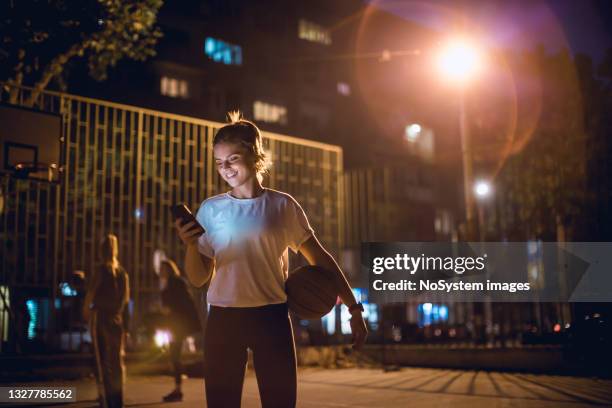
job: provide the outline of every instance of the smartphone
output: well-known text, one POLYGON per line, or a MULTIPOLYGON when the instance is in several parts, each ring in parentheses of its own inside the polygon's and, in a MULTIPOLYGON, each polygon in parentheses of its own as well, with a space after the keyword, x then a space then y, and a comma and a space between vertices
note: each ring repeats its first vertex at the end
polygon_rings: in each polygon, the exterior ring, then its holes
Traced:
POLYGON ((192 213, 187 206, 183 203, 179 203, 171 207, 171 211, 175 219, 181 219, 183 223, 195 222, 195 223, 202 231, 206 231, 204 229, 198 222, 192 213))

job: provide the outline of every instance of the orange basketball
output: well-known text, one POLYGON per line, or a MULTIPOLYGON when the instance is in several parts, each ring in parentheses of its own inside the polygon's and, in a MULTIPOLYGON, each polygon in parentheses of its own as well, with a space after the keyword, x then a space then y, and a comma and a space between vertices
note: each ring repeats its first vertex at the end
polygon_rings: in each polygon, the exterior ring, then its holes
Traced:
POLYGON ((329 313, 336 303, 338 292, 335 281, 328 271, 318 266, 309 265, 298 268, 291 272, 286 282, 287 301, 289 309, 303 319, 318 319, 329 313))

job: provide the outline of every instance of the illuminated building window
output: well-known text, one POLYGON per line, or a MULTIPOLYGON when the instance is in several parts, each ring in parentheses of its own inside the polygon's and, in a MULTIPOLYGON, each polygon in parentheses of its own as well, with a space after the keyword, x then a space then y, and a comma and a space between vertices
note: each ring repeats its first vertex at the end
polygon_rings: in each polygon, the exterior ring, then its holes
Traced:
POLYGON ((26 301, 26 306, 28 311, 29 317, 29 322, 27 330, 27 339, 33 339, 36 334, 35 330, 38 323, 39 310, 38 303, 34 300, 30 299, 26 301))
POLYGON ((43 336, 48 327, 50 303, 48 298, 39 298, 35 299, 26 299, 26 307, 29 317, 29 321, 26 332, 28 340, 34 339, 40 336, 43 336))
POLYGON ((63 282, 59 284, 61 295, 67 297, 72 297, 77 296, 77 291, 73 288, 67 282, 63 282))
POLYGON ((537 288, 542 288, 545 282, 544 269, 543 245, 541 240, 531 240, 526 242, 527 248, 527 272, 528 280, 532 287, 537 288))
POLYGON ((330 32, 326 29, 319 25, 303 19, 299 20, 298 34, 299 38, 307 41, 314 42, 326 45, 330 45, 332 41, 330 32))
MULTIPOLYGON (((9 317, 10 299, 10 295, 8 286, 0 286, 0 343, 8 341, 9 327, 9 317)), ((0 349, 1 351, 1 344, 0 349)))
POLYGON ((205 55, 214 61, 228 65, 242 65, 242 50, 240 46, 235 45, 216 39, 210 37, 206 37, 204 47, 205 55))
MULTIPOLYGON (((378 328, 379 316, 378 305, 368 303, 366 290, 359 288, 353 288, 352 290, 356 300, 364 306, 363 318, 369 323, 371 328, 375 330, 378 328)), ((336 328, 336 307, 334 307, 328 314, 322 317, 322 324, 328 335, 335 334, 336 328)), ((345 304, 340 305, 341 333, 347 335, 351 333, 350 324, 351 315, 345 304)))
POLYGON ((448 319, 448 306, 441 304, 441 305, 429 303, 423 303, 418 306, 418 319, 419 327, 423 327, 428 326, 432 324, 446 322, 448 319))
POLYGON ((160 82, 160 93, 165 96, 176 98, 189 98, 189 87, 187 81, 169 77, 163 76, 160 82))
POLYGON ((255 101, 253 109, 254 111, 254 119, 257 120, 270 123, 276 123, 284 125, 287 123, 287 109, 283 106, 275 105, 264 102, 259 101, 255 101))
POLYGON ((351 89, 349 84, 342 82, 338 82, 337 85, 337 92, 342 95, 345 96, 349 96, 351 93, 351 89))
POLYGON ((334 307, 329 313, 322 317, 322 324, 325 329, 326 333, 329 335, 331 335, 335 333, 335 324, 336 312, 336 308, 334 307))

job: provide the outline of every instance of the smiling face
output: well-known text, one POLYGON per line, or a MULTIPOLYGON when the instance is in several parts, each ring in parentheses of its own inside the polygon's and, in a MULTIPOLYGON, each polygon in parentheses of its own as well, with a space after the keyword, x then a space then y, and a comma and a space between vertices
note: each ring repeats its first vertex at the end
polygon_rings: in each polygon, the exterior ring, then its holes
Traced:
POLYGON ((214 147, 214 155, 217 169, 221 177, 233 188, 239 187, 252 179, 256 176, 256 172, 253 158, 251 153, 243 146, 237 143, 225 142, 219 142, 214 147))

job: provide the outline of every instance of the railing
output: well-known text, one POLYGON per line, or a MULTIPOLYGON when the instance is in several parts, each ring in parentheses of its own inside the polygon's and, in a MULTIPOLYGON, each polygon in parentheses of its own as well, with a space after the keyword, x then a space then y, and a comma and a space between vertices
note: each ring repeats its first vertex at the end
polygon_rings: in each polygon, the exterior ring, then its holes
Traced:
MULTIPOLYGON (((203 199, 226 190, 215 169, 212 153, 212 138, 220 123, 56 92, 43 92, 35 108, 62 115, 62 152, 65 158, 63 176, 58 184, 29 180, 18 180, 8 175, 0 176, 0 186, 4 205, 0 207, 0 285, 19 292, 11 295, 12 300, 25 296, 47 298, 53 306, 60 297, 59 283, 69 281, 74 271, 81 270, 90 273, 94 268, 99 240, 104 233, 112 232, 119 237, 120 259, 130 276, 136 315, 157 295, 157 279, 153 271, 153 254, 158 248, 181 263, 182 254, 169 209, 172 204, 183 201, 195 211, 203 199)), ((342 245, 343 194, 342 183, 342 151, 340 147, 272 133, 264 132, 264 144, 271 156, 273 167, 263 184, 292 194, 303 205, 313 226, 326 247, 337 255, 342 245)), ((53 333, 60 324, 52 312, 47 323, 38 322, 37 330, 53 333)), ((21 87, 18 101, 23 103, 31 89, 21 87)), ((0 102, 6 103, 7 94, 0 91, 0 102)), ((24 298, 12 303, 17 309, 24 298)))

